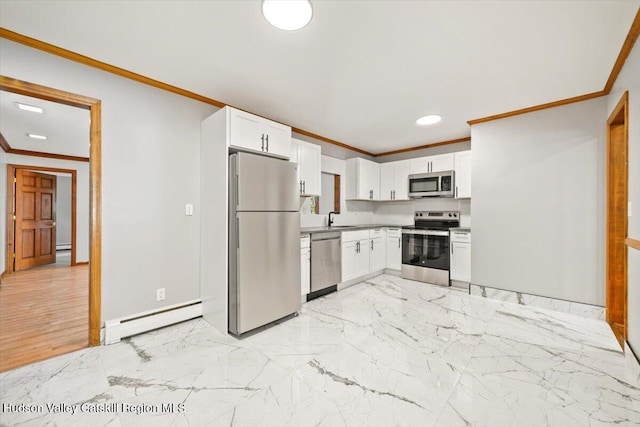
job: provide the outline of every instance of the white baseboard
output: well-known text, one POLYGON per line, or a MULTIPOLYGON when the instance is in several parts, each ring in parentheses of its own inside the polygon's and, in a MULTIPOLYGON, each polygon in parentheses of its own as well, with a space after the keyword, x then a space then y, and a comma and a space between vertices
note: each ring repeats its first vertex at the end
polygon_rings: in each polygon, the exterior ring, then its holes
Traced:
POLYGON ((147 312, 142 314, 114 320, 106 321, 104 329, 104 345, 117 343, 124 338, 153 330, 198 317, 202 317, 202 303, 199 301, 192 303, 178 306, 151 313, 147 312))

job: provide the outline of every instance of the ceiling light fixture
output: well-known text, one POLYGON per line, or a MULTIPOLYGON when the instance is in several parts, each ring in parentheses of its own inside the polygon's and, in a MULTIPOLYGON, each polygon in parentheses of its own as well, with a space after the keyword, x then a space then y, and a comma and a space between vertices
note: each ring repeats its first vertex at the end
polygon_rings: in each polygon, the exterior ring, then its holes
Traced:
POLYGON ((419 125, 429 125, 434 124, 440 122, 443 118, 439 115, 435 114, 431 114, 419 118, 415 121, 419 125))
POLYGON ((17 102, 15 103, 17 107, 18 108, 22 110, 33 112, 42 114, 44 111, 44 109, 40 107, 24 104, 17 102))
POLYGON ((42 135, 35 134, 29 133, 27 133, 27 136, 34 139, 45 140, 47 139, 47 137, 42 135))
POLYGON ((262 0, 262 13, 264 17, 269 23, 277 28, 288 31, 298 30, 306 26, 311 20, 313 13, 312 7, 309 0, 262 0))

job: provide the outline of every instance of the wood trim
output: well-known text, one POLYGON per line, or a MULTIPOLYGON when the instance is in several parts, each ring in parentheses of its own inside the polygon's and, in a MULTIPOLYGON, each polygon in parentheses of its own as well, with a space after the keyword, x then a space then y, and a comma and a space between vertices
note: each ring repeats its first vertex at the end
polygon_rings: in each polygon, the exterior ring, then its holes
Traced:
POLYGON ((612 111, 607 121, 607 125, 616 124, 616 123, 621 124, 628 123, 628 108, 626 108, 628 104, 629 96, 628 90, 627 92, 626 90, 612 111), (620 121, 621 114, 619 113, 625 108, 624 115, 620 121))
MULTIPOLYGON (((55 55, 86 65, 163 90, 221 108, 230 105, 221 101, 203 96, 192 92, 127 70, 27 36, 0 27, 0 37, 55 55)), ((468 125, 472 125, 573 103, 608 95, 640 33, 640 9, 639 9, 604 88, 600 91, 543 104, 508 112, 467 121, 468 125)), ((451 143, 447 141, 375 154, 299 128, 292 127, 293 132, 353 151, 373 157, 378 157, 430 148, 451 143)))
POLYGON ((481 123, 518 115, 582 101, 608 95, 611 91, 615 82, 640 34, 640 8, 639 8, 623 45, 603 90, 583 95, 543 104, 531 107, 468 121, 469 126, 481 123))
POLYGON ((334 140, 306 131, 302 129, 292 127, 292 132, 319 140, 334 145, 372 157, 376 157, 377 155, 372 153, 343 143, 338 141, 334 140))
POLYGON ((640 33, 640 7, 637 12, 631 27, 617 58, 609 77, 605 85, 604 90, 605 94, 609 94, 631 51, 640 33))
POLYGON ((626 238, 625 240, 625 244, 629 247, 633 248, 637 250, 640 250, 640 240, 631 238, 626 238))
POLYGON ((193 92, 149 78, 144 76, 74 52, 21 34, 0 27, 0 37, 58 56, 114 74, 123 77, 173 93, 203 102, 221 108, 227 105, 220 101, 199 95, 193 92))
POLYGON ((95 346, 100 345, 101 307, 101 180, 102 176, 101 151, 101 100, 91 105, 90 116, 90 139, 91 143, 90 152, 90 235, 90 282, 89 305, 90 328, 89 333, 89 346, 95 346))
POLYGON ((28 150, 16 149, 12 148, 8 142, 0 132, 0 147, 8 154, 12 154, 29 156, 50 158, 62 160, 78 161, 85 162, 89 162, 90 158, 86 157, 74 156, 43 152, 28 150))
MULTIPOLYGON (((22 81, 4 76, 0 76, 0 89, 12 92, 86 109, 90 110, 90 256, 89 289, 89 346, 95 346, 100 344, 101 309, 101 104, 100 100, 27 82, 22 81)), ((0 28, 0 37, 8 38, 7 33, 17 34, 0 28)))
POLYGON ((499 114, 467 121, 468 125, 474 125, 486 122, 523 114, 546 109, 560 106, 583 101, 607 95, 604 90, 596 92, 565 99, 548 103, 538 105, 522 109, 499 114))
POLYGON ((88 265, 90 263, 87 261, 83 261, 81 262, 76 262, 75 265, 76 266, 88 265))
POLYGON ((463 142, 469 141, 472 139, 469 137, 460 138, 451 140, 444 141, 427 144, 419 146, 406 148, 397 150, 380 153, 374 155, 374 157, 378 157, 408 152, 414 151, 446 145, 458 143, 463 142))
POLYGON ((7 177, 6 205, 6 241, 1 243, 5 245, 5 273, 12 273, 14 270, 14 264, 12 255, 14 251, 13 245, 14 239, 14 226, 13 222, 14 202, 14 183, 15 171, 11 166, 7 165, 7 177))
MULTIPOLYGON (((36 49, 77 62, 81 64, 89 66, 166 91, 211 105, 220 108, 230 105, 218 100, 206 97, 198 94, 121 68, 74 52, 0 27, 0 37, 36 49)), ((298 128, 292 127, 292 131, 299 134, 307 136, 344 148, 370 156, 374 156, 374 154, 369 152, 298 128)), ((274 121, 274 120, 237 107, 231 107, 274 121)))
POLYGON ((628 202, 628 163, 629 159, 628 146, 629 111, 628 104, 628 92, 625 92, 607 120, 606 165, 606 179, 607 183, 606 206, 606 297, 605 303, 607 316, 606 320, 614 331, 618 328, 619 334, 623 339, 627 339, 628 327, 628 283, 627 248, 625 244, 627 238, 628 228, 627 206, 628 202))
POLYGON ((0 133, 0 147, 3 151, 7 153, 10 152, 11 148, 4 136, 3 136, 1 132, 0 133))
POLYGON ((63 160, 75 161, 82 162, 89 162, 90 160, 89 158, 85 157, 74 156, 51 153, 41 152, 28 150, 16 149, 11 148, 7 153, 10 154, 38 157, 49 158, 63 160))

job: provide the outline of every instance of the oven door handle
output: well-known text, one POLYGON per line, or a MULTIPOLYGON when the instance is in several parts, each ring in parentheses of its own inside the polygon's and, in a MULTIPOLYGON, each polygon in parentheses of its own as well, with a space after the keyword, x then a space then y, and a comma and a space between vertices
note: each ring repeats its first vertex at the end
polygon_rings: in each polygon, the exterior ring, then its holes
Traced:
POLYGON ((447 231, 431 230, 409 229, 403 229, 401 234, 409 234, 433 236, 449 236, 449 232, 447 231))

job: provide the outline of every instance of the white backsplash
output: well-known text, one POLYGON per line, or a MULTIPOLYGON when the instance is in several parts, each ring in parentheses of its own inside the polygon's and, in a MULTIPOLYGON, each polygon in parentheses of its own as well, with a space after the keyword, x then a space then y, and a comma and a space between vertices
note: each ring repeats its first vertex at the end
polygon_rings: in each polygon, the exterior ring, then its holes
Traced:
MULTIPOLYGON (((350 225, 371 224, 375 223, 374 218, 374 202, 360 201, 343 201, 341 203, 341 213, 334 216, 334 225, 350 225)), ((306 198, 301 207, 301 227, 307 227, 326 226, 328 221, 328 214, 321 215, 311 214, 311 198, 306 198)))
MULTIPOLYGON (((455 210, 461 212, 461 227, 471 227, 470 199, 425 198, 399 202, 376 202, 346 201, 346 209, 343 208, 342 213, 334 216, 336 225, 384 224, 393 225, 413 225, 415 211, 422 210, 455 210)), ((307 198, 301 206, 301 227, 327 226, 328 215, 316 215, 310 213, 311 199, 307 198)))
POLYGON ((374 223, 397 225, 409 225, 413 224, 415 211, 439 211, 443 210, 460 211, 461 215, 460 227, 471 227, 470 199, 430 198, 424 198, 401 202, 379 202, 374 205, 374 223))

